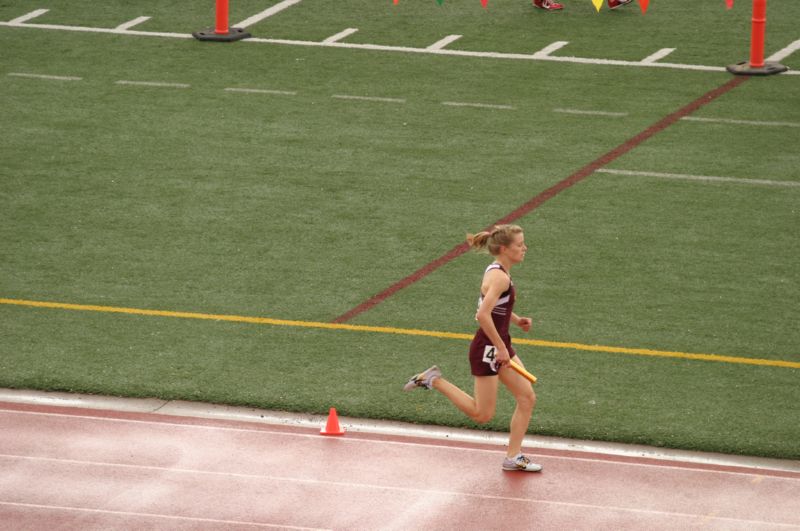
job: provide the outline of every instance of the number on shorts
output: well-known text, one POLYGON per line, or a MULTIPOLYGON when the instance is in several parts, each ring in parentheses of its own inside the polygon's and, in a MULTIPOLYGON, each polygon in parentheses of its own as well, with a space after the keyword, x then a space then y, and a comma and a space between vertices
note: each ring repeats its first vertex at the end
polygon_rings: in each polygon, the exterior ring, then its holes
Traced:
POLYGON ((484 351, 483 362, 488 364, 493 372, 497 372, 496 357, 496 347, 492 345, 487 345, 484 351))

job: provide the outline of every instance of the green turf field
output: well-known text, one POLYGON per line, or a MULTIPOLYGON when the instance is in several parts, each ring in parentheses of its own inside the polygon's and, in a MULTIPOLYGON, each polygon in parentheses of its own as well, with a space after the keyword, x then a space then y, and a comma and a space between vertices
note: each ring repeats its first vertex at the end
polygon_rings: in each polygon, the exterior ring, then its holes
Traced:
MULTIPOLYGON (((644 17, 636 5, 596 14, 590 1, 566 0, 564 13, 537 12, 525 1, 455 1, 304 0, 248 28, 256 39, 232 44, 203 43, 182 36, 213 24, 213 2, 175 1, 0 0, 0 23, 43 9, 48 11, 15 26, 0 25, 0 243, 0 386, 188 399, 320 413, 335 405, 342 415, 473 426, 442 397, 428 392, 400 393, 408 376, 437 362, 454 383, 470 388, 465 339, 315 327, 345 313, 449 251, 469 232, 482 229, 733 77, 715 68, 748 59, 750 7, 742 0, 729 12, 722 1, 653 0, 644 17), (31 307, 20 300, 301 321, 285 325, 31 307), (566 40, 551 56, 583 58, 583 62, 521 58, 566 40), (675 67, 650 67, 636 63, 667 47, 675 49, 658 61, 675 67), (462 35, 445 46, 463 56, 423 50, 449 35, 462 35), (358 29, 340 40, 355 47, 318 45, 349 28, 358 29), (102 33, 141 16, 152 17, 124 32, 102 33)), ((519 314, 534 317, 533 339, 555 342, 555 346, 520 344, 516 350, 536 376, 539 401, 530 433, 800 459, 800 151, 800 75, 788 74, 749 79, 648 139, 516 221, 526 229, 529 257, 514 272, 519 314), (713 361, 625 353, 618 347, 731 358, 713 361), (564 343, 613 347, 603 352, 564 343)), ((485 256, 466 253, 350 320, 355 325, 470 334, 485 256)), ((767 56, 799 40, 800 3, 769 3, 767 56)), ((231 23, 241 22, 278 1, 232 0, 231 23)), ((488 429, 506 429, 514 402, 506 395, 488 429)), ((800 70, 800 51, 780 60, 800 70)))

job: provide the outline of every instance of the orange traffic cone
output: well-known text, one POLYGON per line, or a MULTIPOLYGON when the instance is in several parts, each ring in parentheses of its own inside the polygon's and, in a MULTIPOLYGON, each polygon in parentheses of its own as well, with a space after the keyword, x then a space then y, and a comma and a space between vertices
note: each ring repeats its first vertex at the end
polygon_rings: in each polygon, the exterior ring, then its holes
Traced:
POLYGON ((338 415, 336 409, 332 406, 329 411, 329 414, 326 426, 319 432, 323 435, 333 436, 337 436, 344 435, 344 429, 340 427, 338 419, 338 415))

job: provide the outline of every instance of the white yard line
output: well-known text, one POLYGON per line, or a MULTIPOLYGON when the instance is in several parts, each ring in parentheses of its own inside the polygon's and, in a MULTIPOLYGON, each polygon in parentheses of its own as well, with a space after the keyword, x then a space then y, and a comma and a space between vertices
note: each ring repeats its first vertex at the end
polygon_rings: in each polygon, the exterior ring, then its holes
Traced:
POLYGON ((347 100, 369 101, 374 102, 401 103, 406 103, 405 99, 398 98, 380 97, 363 96, 351 95, 342 95, 336 94, 331 96, 331 98, 347 100))
POLYGON ((620 112, 602 111, 590 110, 568 109, 560 108, 556 108, 551 111, 558 113, 572 114, 579 115, 595 115, 600 116, 619 117, 623 117, 628 116, 628 112, 620 112))
POLYGON ((532 56, 541 59, 550 56, 549 55, 570 43, 567 41, 556 41, 535 53, 532 56))
POLYGON ((120 25, 115 28, 116 30, 123 31, 127 30, 135 26, 150 20, 151 17, 147 16, 141 16, 134 19, 124 23, 120 25))
POLYGON ((490 109, 513 110, 516 108, 514 106, 508 105, 497 104, 479 103, 461 102, 443 101, 442 105, 458 107, 468 107, 490 109))
POLYGON ((788 45, 784 48, 776 52, 770 56, 764 61, 768 62, 778 62, 784 59, 796 51, 800 50, 800 39, 788 45))
POLYGON ((293 96, 298 94, 294 91, 275 90, 265 89, 237 88, 225 88, 224 91, 234 93, 259 94, 282 95, 286 95, 293 96))
POLYGON ((654 63, 665 57, 675 51, 675 48, 663 48, 643 59, 641 62, 646 64, 650 63, 654 63))
POLYGON ((269 8, 238 23, 233 25, 233 27, 242 28, 246 28, 274 15, 296 4, 300 3, 301 0, 285 0, 269 8))
POLYGON ((759 126, 772 127, 800 127, 800 123, 794 122, 784 122, 762 121, 727 119, 707 118, 699 117, 687 116, 682 118, 680 120, 709 123, 716 123, 759 126))
POLYGON ((359 30, 356 28, 348 28, 334 35, 329 37, 322 42, 326 44, 329 44, 337 42, 357 32, 359 30))
POLYGON ((463 36, 454 34, 453 35, 449 35, 436 42, 432 44, 425 49, 429 50, 441 50, 450 44, 454 42, 463 36))
POLYGON ((773 180, 712 176, 654 172, 619 170, 603 168, 596 170, 596 173, 601 173, 628 176, 633 176, 652 177, 666 179, 671 179, 688 180, 706 182, 725 182, 741 184, 749 184, 773 186, 784 187, 800 187, 800 181, 777 181, 773 180))
MULTIPOLYGON (((437 50, 399 46, 332 42, 332 43, 283 39, 248 38, 245 42, 285 45, 290 46, 327 47, 401 53, 411 53, 445 55, 463 57, 516 60, 561 62, 567 63, 629 67, 643 67, 712 72, 726 72, 725 66, 716 66, 603 59, 562 56, 554 56, 548 55, 568 43, 563 41, 556 42, 533 54, 490 52, 443 49, 437 50)), ((13 22, 0 22, 0 26, 22 27, 32 29, 113 34, 133 36, 190 39, 195 38, 189 33, 154 32, 46 24, 11 23, 13 22)), ((302 0, 287 0, 266 11, 275 10, 279 5, 282 10, 302 0)), ((240 23, 237 27, 249 25, 256 17, 269 16, 276 11, 269 13, 263 12, 240 23)), ((800 70, 791 70, 781 75, 800 75, 800 70)))
POLYGON ((48 9, 38 9, 27 14, 19 17, 8 22, 8 25, 20 25, 30 20, 40 16, 48 12, 48 9))
POLYGON ((124 35, 134 36, 189 39, 195 38, 191 33, 154 32, 148 31, 126 30, 119 30, 111 28, 100 28, 77 26, 46 24, 14 24, 7 22, 0 22, 0 26, 23 27, 23 28, 62 31, 124 35))
POLYGON ((68 76, 44 75, 40 74, 20 73, 15 72, 7 73, 8 76, 26 78, 30 78, 50 80, 69 81, 81 81, 82 77, 68 76))
POLYGON ((190 88, 189 84, 180 83, 158 82, 145 81, 141 81, 119 80, 114 83, 118 85, 139 86, 152 87, 165 88, 190 88))

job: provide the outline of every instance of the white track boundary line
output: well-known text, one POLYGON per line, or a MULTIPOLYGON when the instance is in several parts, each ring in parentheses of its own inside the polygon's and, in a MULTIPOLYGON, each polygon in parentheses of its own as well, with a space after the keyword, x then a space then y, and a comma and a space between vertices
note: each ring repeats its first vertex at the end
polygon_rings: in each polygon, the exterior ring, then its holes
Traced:
POLYGON ((129 29, 135 26, 150 20, 151 17, 147 16, 141 16, 134 19, 119 25, 115 29, 120 31, 124 31, 129 29))
POLYGON ((296 91, 273 90, 267 89, 239 88, 231 87, 223 89, 226 92, 236 93, 255 94, 285 95, 290 96, 298 95, 296 91))
MULTIPOLYGON (((547 460, 578 461, 596 463, 610 463, 622 467, 688 470, 703 473, 751 477, 763 471, 788 471, 783 468, 756 466, 728 461, 664 455, 647 455, 640 452, 605 452, 600 448, 583 448, 576 444, 538 444, 526 437, 522 447, 531 448, 531 454, 536 454, 536 448, 551 449, 581 453, 599 453, 621 457, 634 457, 661 461, 657 464, 639 462, 613 461, 594 457, 562 456, 542 454, 542 458, 547 460), (693 469, 668 462, 744 468, 751 472, 710 469, 693 469)), ((200 430, 255 434, 280 437, 319 440, 324 436, 318 434, 275 431, 251 428, 134 419, 42 412, 9 410, 1 409, 0 414, 80 419, 93 421, 136 425, 165 426, 190 430, 200 430)), ((346 432, 388 435, 398 437, 429 438, 495 445, 501 448, 507 444, 508 434, 499 434, 494 438, 484 435, 468 438, 456 436, 452 437, 447 433, 442 437, 436 437, 437 433, 422 429, 404 429, 393 426, 387 429, 354 425, 345 418, 339 417, 340 423, 346 432)), ((368 444, 392 446, 404 446, 443 449, 441 445, 433 443, 354 438, 345 437, 337 439, 343 444, 368 444)), ((499 450, 480 448, 448 446, 444 450, 497 455, 499 450)), ((292 427, 316 429, 324 425, 326 418, 320 417, 292 424, 292 427)), ((256 422, 269 426, 282 425, 272 419, 259 417, 256 422)), ((791 481, 800 481, 794 478, 776 478, 791 481)), ((25 457, 1 454, 0 457, 25 457)), ((60 460, 55 458, 40 459, 60 460)), ((204 418, 192 416, 188 418, 204 418)))
POLYGON ((233 27, 246 28, 255 24, 280 12, 299 3, 302 0, 285 0, 259 13, 248 18, 237 24, 234 24, 233 27))
POLYGON ((329 44, 337 42, 357 32, 359 30, 356 28, 348 28, 334 35, 327 38, 322 42, 326 44, 329 44))
MULTIPOLYGON (((434 54, 461 57, 558 62, 592 65, 663 68, 670 69, 713 72, 726 72, 725 67, 700 65, 586 58, 548 55, 553 51, 567 44, 566 42, 556 42, 533 54, 470 51, 445 49, 437 50, 410 47, 336 42, 330 43, 282 39, 248 38, 242 42, 273 44, 292 46, 323 47, 404 53, 434 54)), ((32 24, 0 22, 0 26, 17 27, 36 29, 149 37, 194 39, 192 34, 127 30, 46 24, 32 24)), ((791 70, 781 75, 800 75, 800 70, 791 70)), ((299 2, 301 0, 286 0, 299 2)))
POLYGON ((725 182, 741 184, 761 185, 785 187, 800 187, 800 182, 796 181, 780 181, 770 180, 715 176, 708 176, 685 174, 681 174, 654 172, 636 171, 610 169, 606 168, 597 169, 595 173, 601 173, 628 176, 634 176, 651 177, 667 179, 688 180, 706 182, 725 182))
POLYGON ((349 95, 333 94, 331 98, 346 100, 368 101, 373 102, 400 103, 406 103, 405 99, 398 98, 380 97, 349 95))
POLYGON ((581 115, 595 115, 600 116, 619 117, 623 117, 628 116, 628 112, 618 112, 602 111, 586 110, 572 109, 556 108, 551 111, 558 113, 581 115))
POLYGON ((179 88, 183 89, 192 87, 191 85, 182 83, 157 82, 145 81, 140 81, 120 80, 115 82, 116 85, 137 86, 151 87, 164 88, 179 88))
POLYGON ((685 116, 680 119, 684 121, 689 121, 709 123, 735 124, 740 125, 749 125, 771 127, 800 127, 800 123, 792 122, 755 121, 749 120, 708 118, 689 116, 685 116))
POLYGON ((676 50, 676 48, 664 48, 657 51, 646 58, 642 59, 641 63, 653 63, 662 59, 676 50))
POLYGON ((429 50, 441 50, 450 44, 454 42, 463 36, 454 34, 453 35, 449 35, 432 44, 425 49, 429 50))
POLYGON ((24 73, 12 72, 7 74, 8 76, 15 77, 25 78, 42 79, 48 80, 69 81, 80 81, 84 78, 73 76, 64 76, 48 75, 38 74, 24 73))
POLYGON ((299 527, 282 524, 272 524, 246 521, 224 520, 194 517, 139 512, 121 511, 54 505, 35 504, 18 502, 0 501, 0 505, 23 508, 66 511, 113 515, 142 517, 218 524, 244 526, 299 530, 316 531, 329 531, 324 528, 317 528, 299 527))
POLYGON ((38 17, 50 11, 47 9, 38 9, 27 14, 14 19, 8 22, 9 25, 21 25, 28 21, 38 17))
POLYGON ((181 468, 173 468, 154 466, 52 458, 6 454, 0 454, 0 458, 61 463, 72 465, 147 470, 167 473, 216 476, 314 485, 385 491, 427 495, 441 495, 486 500, 546 505, 632 513, 696 519, 701 518, 749 524, 767 524, 781 527, 796 528, 793 524, 788 524, 686 513, 605 505, 505 496, 468 492, 363 483, 268 475, 181 468))
POLYGON ((770 56, 764 61, 768 62, 779 62, 800 49, 800 39, 788 45, 784 48, 776 52, 770 56))

